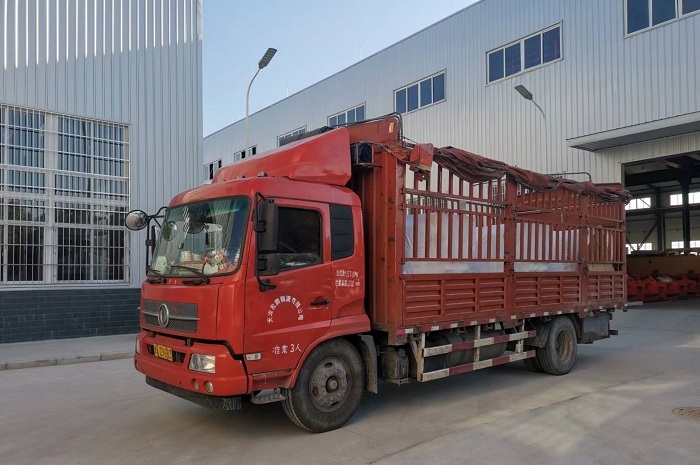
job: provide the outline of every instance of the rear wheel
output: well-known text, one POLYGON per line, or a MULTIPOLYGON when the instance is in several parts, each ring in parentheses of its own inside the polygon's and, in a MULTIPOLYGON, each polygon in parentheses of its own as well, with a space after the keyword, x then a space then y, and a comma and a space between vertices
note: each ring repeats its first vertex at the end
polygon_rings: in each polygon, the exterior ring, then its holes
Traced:
POLYGON ((288 390, 283 404, 285 412, 292 421, 302 428, 312 432, 324 432, 336 429, 344 425, 353 415, 360 402, 365 380, 365 371, 361 357, 353 345, 344 339, 337 339, 322 344, 313 350, 304 363, 294 387, 288 390))
POLYGON ((536 349, 536 358, 542 370, 548 374, 557 375, 563 375, 569 373, 575 363, 577 352, 577 339, 575 327, 571 319, 565 316, 561 316, 551 321, 546 344, 543 348, 536 349))
POLYGON ((524 364, 525 364, 526 368, 533 372, 540 373, 544 372, 536 356, 534 357, 528 358, 523 360, 524 364))

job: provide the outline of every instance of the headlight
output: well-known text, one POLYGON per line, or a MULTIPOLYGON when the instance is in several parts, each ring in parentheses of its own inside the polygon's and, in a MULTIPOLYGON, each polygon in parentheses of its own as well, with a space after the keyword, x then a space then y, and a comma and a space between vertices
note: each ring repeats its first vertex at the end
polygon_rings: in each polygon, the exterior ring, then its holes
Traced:
POLYGON ((192 354, 190 358, 189 367, 190 370, 208 373, 215 373, 215 363, 216 359, 215 356, 209 355, 196 354, 192 354))
POLYGON ((140 339, 137 338, 135 342, 135 353, 140 355, 141 353, 141 344, 140 339))

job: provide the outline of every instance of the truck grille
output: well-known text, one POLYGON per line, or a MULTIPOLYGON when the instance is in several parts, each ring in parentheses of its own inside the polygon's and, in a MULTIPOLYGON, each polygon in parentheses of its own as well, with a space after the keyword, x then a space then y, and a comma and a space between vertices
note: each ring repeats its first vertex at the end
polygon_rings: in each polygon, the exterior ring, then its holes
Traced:
POLYGON ((144 321, 145 325, 161 329, 167 329, 180 332, 193 333, 197 331, 198 325, 198 310, 197 305, 169 302, 146 300, 142 311, 144 315, 144 321), (160 322, 166 321, 165 326, 160 322), (165 306, 165 310, 161 309, 165 306), (164 316, 167 312, 167 317, 164 316))

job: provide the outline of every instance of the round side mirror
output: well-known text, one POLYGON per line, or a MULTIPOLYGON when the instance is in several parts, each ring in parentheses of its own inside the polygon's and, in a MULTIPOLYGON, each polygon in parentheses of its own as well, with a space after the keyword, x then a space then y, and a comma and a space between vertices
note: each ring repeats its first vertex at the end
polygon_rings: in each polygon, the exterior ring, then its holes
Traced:
POLYGON ((124 221, 124 225, 129 229, 133 231, 138 231, 145 228, 149 222, 149 215, 143 211, 139 210, 131 210, 126 216, 124 221))

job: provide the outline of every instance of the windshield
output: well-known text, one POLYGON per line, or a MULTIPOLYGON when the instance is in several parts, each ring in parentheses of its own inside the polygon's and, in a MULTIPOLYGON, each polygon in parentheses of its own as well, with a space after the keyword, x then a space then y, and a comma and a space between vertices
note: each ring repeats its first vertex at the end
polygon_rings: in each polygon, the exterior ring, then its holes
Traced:
POLYGON ((166 211, 150 270, 166 276, 189 276, 204 275, 209 276, 236 271, 240 262, 241 250, 249 215, 250 199, 246 197, 236 197, 206 201, 172 208, 166 211))

